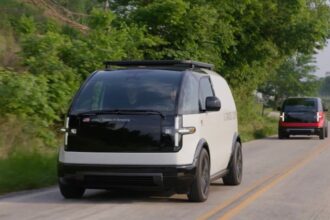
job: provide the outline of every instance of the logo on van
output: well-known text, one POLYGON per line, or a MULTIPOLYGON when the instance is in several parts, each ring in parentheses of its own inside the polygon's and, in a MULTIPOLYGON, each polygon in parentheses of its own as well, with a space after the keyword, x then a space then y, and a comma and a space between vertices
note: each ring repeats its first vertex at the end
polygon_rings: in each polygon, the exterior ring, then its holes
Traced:
POLYGON ((93 121, 91 122, 117 122, 126 123, 131 121, 131 119, 125 118, 96 118, 91 120, 93 121))
POLYGON ((235 112, 228 112, 224 114, 224 121, 226 121, 235 120, 237 117, 237 113, 235 112))

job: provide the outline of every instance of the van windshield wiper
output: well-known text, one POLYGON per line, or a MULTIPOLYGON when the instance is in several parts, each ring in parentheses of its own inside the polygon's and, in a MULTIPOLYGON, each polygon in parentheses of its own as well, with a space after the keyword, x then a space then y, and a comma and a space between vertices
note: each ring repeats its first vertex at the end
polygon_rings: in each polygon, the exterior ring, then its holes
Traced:
POLYGON ((154 114, 159 115, 163 118, 165 117, 162 112, 155 110, 143 109, 139 110, 141 109, 106 109, 102 110, 94 110, 82 112, 78 113, 79 116, 84 115, 92 115, 109 114, 127 114, 132 113, 149 114, 154 114))
POLYGON ((163 118, 165 117, 162 112, 156 110, 144 109, 116 109, 115 112, 116 110, 119 114, 122 113, 135 113, 150 114, 154 114, 159 115, 163 118))

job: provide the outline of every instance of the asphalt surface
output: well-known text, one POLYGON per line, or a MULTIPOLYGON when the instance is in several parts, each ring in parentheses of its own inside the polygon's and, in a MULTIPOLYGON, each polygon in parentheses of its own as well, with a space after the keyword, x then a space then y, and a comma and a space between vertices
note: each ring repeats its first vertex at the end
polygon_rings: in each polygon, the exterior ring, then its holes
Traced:
POLYGON ((132 219, 136 220, 145 219, 226 219, 244 220, 249 219, 300 219, 330 219, 330 138, 321 141, 316 137, 297 137, 287 140, 279 140, 274 137, 263 139, 243 144, 244 164, 244 172, 243 181, 240 186, 224 186, 220 180, 212 184, 209 199, 203 203, 189 203, 185 195, 152 195, 145 193, 136 193, 125 191, 118 192, 89 190, 81 200, 64 200, 56 187, 33 191, 11 194, 0 197, 0 220, 9 220, 68 219, 96 219, 132 219))

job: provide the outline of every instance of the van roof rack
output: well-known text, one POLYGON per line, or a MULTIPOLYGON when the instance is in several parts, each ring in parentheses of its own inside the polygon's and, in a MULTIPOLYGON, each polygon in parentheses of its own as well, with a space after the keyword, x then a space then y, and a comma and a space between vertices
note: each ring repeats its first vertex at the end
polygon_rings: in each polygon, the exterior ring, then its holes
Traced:
POLYGON ((139 61, 108 61, 104 62, 106 70, 110 70, 112 66, 129 67, 164 67, 179 68, 188 69, 201 68, 210 69, 210 70, 214 69, 214 65, 212 64, 189 60, 143 60, 139 61))

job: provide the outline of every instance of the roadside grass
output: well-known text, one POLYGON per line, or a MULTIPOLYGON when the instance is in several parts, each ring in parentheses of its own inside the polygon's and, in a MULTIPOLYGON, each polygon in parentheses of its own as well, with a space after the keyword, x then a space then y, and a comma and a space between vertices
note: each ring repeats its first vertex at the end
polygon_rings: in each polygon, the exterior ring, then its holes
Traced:
POLYGON ((262 105, 257 103, 253 100, 243 102, 238 102, 238 110, 239 132, 243 142, 251 141, 252 140, 264 138, 268 136, 275 135, 277 132, 277 126, 278 120, 276 117, 268 116, 272 109, 264 109, 264 115, 262 115, 262 105), (244 105, 240 105, 240 103, 244 103, 244 105))
MULTIPOLYGON (((12 115, 8 115, 5 117, 1 117, 0 120, 0 194, 16 191, 38 188, 56 184, 56 163, 57 159, 56 146, 58 146, 60 142, 54 144, 54 146, 48 146, 38 135, 38 126, 31 121, 27 121, 21 118, 12 115)), ((49 131, 45 130, 46 134, 49 131)))
POLYGON ((56 154, 50 154, 44 155, 38 152, 18 152, 20 153, 15 153, 4 159, 0 159, 0 194, 16 191, 39 188, 52 185, 56 183, 56 154))
POLYGON ((239 128, 241 137, 243 141, 244 142, 251 141, 251 140, 264 138, 268 136, 275 135, 277 132, 277 124, 278 120, 267 116, 261 117, 256 120, 252 121, 248 123, 241 124, 239 128))

